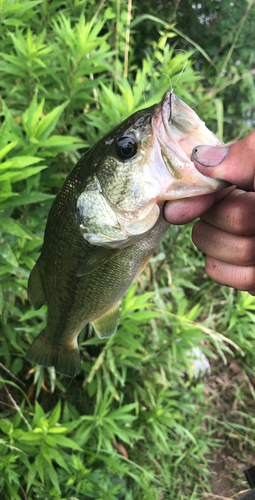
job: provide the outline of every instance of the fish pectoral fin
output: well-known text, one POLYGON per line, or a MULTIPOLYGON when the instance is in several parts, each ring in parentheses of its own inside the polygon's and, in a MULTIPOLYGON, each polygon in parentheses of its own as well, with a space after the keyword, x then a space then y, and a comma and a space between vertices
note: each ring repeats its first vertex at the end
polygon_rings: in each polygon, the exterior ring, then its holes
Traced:
POLYGON ((119 312, 120 302, 116 303, 112 308, 99 318, 93 321, 92 323, 99 338, 109 338, 114 335, 117 329, 119 316, 119 312))
POLYGON ((82 276, 90 273, 94 271, 111 260, 118 255, 124 251, 118 248, 113 249, 101 247, 96 247, 94 251, 89 254, 79 267, 77 273, 77 277, 82 276))
POLYGON ((28 282, 28 295, 29 299, 33 306, 35 310, 39 309, 45 304, 46 300, 43 289, 42 282, 41 274, 40 272, 39 261, 37 261, 30 274, 28 282))

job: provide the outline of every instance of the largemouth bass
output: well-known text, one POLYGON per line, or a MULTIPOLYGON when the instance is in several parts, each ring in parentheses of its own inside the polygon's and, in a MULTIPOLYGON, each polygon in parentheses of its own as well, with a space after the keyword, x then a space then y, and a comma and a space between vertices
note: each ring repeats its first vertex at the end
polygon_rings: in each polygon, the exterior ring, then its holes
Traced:
POLYGON ((208 178, 198 172, 191 160, 192 148, 199 144, 216 145, 223 144, 205 125, 193 110, 172 93, 167 92, 160 103, 135 113, 107 134, 81 158, 67 177, 50 210, 41 254, 30 275, 28 285, 28 296, 35 309, 39 309, 44 303, 48 304, 47 324, 45 329, 39 334, 27 351, 26 358, 32 362, 45 366, 54 366, 57 372, 72 377, 78 372, 80 365, 80 355, 77 342, 79 333, 86 323, 91 322, 100 338, 112 336, 117 329, 120 299, 142 271, 170 224, 163 218, 164 201, 204 194, 224 188, 224 182, 208 178))

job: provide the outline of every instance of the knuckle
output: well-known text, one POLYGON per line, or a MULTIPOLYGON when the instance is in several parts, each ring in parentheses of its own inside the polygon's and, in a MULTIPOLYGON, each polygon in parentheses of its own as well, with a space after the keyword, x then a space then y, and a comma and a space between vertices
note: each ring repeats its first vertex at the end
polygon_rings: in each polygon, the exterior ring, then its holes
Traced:
POLYGON ((248 192, 244 192, 237 190, 235 194, 235 197, 233 196, 232 202, 229 207, 228 214, 227 213, 233 231, 237 234, 244 235, 251 235, 255 234, 255 225, 253 216, 255 208, 255 193, 248 192))
POLYGON ((254 152, 255 142, 255 131, 253 131, 249 133, 243 140, 245 143, 245 147, 252 152, 254 152))
POLYGON ((192 229, 192 240, 194 244, 200 248, 199 246, 201 238, 203 233, 202 230, 203 226, 203 222, 201 221, 199 221, 195 223, 192 229))
POLYGON ((232 215, 232 221, 231 225, 233 229, 237 232, 241 234, 246 230, 247 222, 247 211, 246 207, 242 204, 240 204, 233 207, 231 215, 232 215))
POLYGON ((250 266, 252 267, 246 268, 246 273, 244 273, 244 283, 243 290, 250 290, 255 289, 255 266, 250 266))
POLYGON ((240 256, 240 263, 244 265, 252 266, 255 262, 255 237, 247 237, 241 239, 240 256))

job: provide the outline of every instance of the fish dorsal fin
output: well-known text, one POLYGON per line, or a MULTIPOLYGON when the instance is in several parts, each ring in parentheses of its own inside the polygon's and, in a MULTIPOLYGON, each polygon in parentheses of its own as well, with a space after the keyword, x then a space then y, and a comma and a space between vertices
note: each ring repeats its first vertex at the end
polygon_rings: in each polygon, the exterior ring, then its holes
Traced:
POLYGON ((39 309, 45 304, 46 300, 43 289, 41 276, 40 269, 38 261, 37 261, 35 265, 30 274, 28 282, 28 295, 29 299, 33 306, 35 310, 39 309))
POLYGON ((92 323, 99 338, 109 338, 114 335, 117 329, 119 316, 119 312, 120 302, 116 303, 112 308, 99 318, 92 322, 92 323))
POLYGON ((78 277, 88 274, 94 271, 114 258, 114 257, 123 252, 123 249, 115 248, 116 249, 100 247, 96 247, 82 263, 78 269, 77 274, 78 277))

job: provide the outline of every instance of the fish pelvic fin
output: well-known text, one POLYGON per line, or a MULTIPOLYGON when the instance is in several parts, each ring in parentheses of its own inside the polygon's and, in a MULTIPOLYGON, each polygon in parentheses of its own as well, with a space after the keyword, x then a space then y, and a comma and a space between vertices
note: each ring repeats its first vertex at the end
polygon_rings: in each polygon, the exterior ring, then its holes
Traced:
POLYGON ((54 367, 57 373, 59 373, 69 377, 74 377, 78 372, 80 368, 80 353, 76 342, 76 346, 68 346, 64 347, 60 345, 54 344, 48 341, 45 334, 45 330, 43 330, 32 343, 25 356, 28 361, 46 367, 54 367))
POLYGON ((44 304, 46 300, 43 289, 42 282, 41 274, 39 265, 39 261, 37 261, 30 274, 28 282, 28 297, 34 308, 36 310, 40 309, 44 304))
POLYGON ((115 333, 117 329, 119 316, 119 310, 120 302, 116 304, 108 311, 103 315, 97 319, 92 322, 92 323, 99 338, 108 338, 112 337, 115 333))

